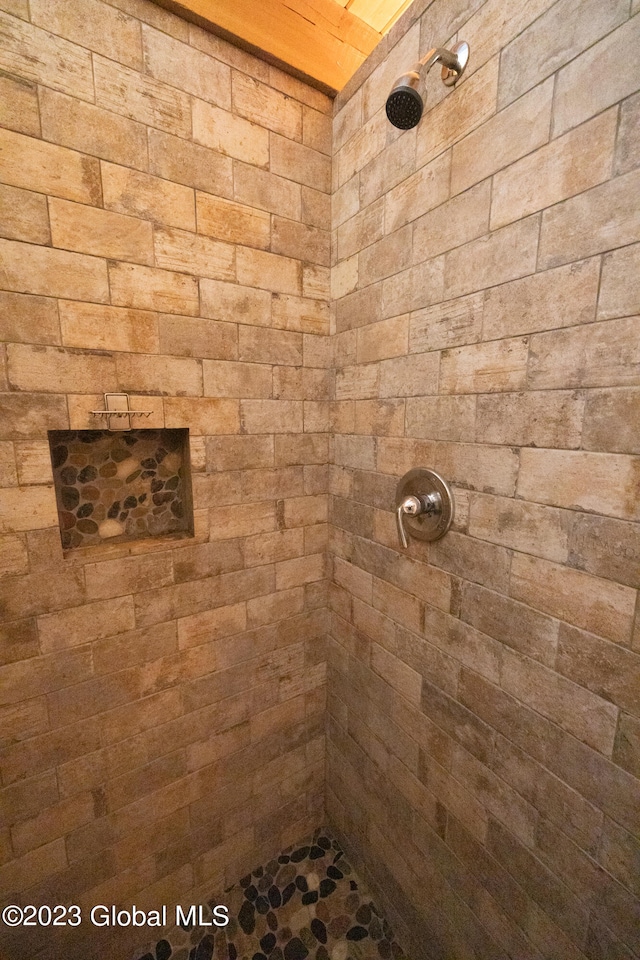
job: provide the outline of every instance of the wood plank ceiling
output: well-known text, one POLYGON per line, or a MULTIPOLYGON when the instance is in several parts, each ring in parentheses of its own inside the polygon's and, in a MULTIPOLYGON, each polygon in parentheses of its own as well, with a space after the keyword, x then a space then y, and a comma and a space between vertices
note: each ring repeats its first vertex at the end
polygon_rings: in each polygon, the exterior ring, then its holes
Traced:
POLYGON ((280 66, 330 94, 340 90, 412 0, 155 0, 161 5, 280 66))

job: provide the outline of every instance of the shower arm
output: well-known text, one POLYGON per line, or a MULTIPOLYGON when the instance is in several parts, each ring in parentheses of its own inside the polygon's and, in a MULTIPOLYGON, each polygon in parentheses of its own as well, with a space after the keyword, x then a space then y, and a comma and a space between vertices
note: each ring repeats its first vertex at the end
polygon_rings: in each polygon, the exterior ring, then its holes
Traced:
POLYGON ((440 47, 432 49, 414 65, 411 71, 418 79, 423 72, 425 76, 438 61, 443 66, 442 77, 444 83, 448 86, 454 85, 464 70, 468 59, 469 49, 466 43, 456 44, 452 50, 440 47))

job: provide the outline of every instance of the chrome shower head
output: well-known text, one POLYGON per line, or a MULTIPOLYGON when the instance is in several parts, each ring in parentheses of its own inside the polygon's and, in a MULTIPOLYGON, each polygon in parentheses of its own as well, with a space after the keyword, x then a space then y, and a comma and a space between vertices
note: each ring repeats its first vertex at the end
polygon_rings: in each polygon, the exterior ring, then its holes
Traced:
POLYGON ((427 73, 436 62, 442 63, 442 81, 448 86, 454 85, 462 74, 467 64, 469 55, 469 45, 461 41, 449 51, 444 48, 434 48, 409 71, 401 75, 395 82, 386 102, 387 117, 393 125, 400 129, 411 129, 418 124, 422 116, 424 106, 422 98, 417 89, 422 73, 427 73))
POLYGON ((420 77, 419 70, 421 64, 417 64, 418 70, 412 70, 400 76, 395 82, 386 102, 386 111, 389 121, 399 129, 409 129, 415 127, 420 121, 423 111, 423 100, 417 90, 420 77))

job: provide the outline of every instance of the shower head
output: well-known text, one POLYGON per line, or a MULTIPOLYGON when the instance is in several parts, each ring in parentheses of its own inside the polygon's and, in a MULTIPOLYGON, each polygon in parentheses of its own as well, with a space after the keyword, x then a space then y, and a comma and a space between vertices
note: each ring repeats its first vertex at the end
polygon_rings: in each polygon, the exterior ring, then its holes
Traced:
POLYGON ((423 101, 417 89, 420 77, 419 71, 414 69, 400 76, 395 82, 386 102, 386 109, 387 117, 393 125, 400 129, 409 129, 415 127, 420 121, 423 111, 423 101))
POLYGON ((418 87, 422 73, 427 73, 436 62, 442 62, 441 80, 448 86, 454 85, 462 74, 467 64, 469 55, 469 45, 461 41, 450 50, 443 48, 434 48, 421 60, 395 81, 386 103, 387 117, 393 125, 400 129, 411 129, 418 124, 422 116, 424 105, 418 87))

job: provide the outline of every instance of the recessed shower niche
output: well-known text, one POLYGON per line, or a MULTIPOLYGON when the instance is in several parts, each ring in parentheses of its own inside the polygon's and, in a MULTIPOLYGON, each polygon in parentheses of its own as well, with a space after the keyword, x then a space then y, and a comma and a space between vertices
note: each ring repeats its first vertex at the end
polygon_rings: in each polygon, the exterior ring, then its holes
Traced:
POLYGON ((144 540, 156 537, 193 537, 193 522, 188 429, 134 429, 115 432, 105 430, 48 431, 62 546, 65 552, 101 544, 144 540))

